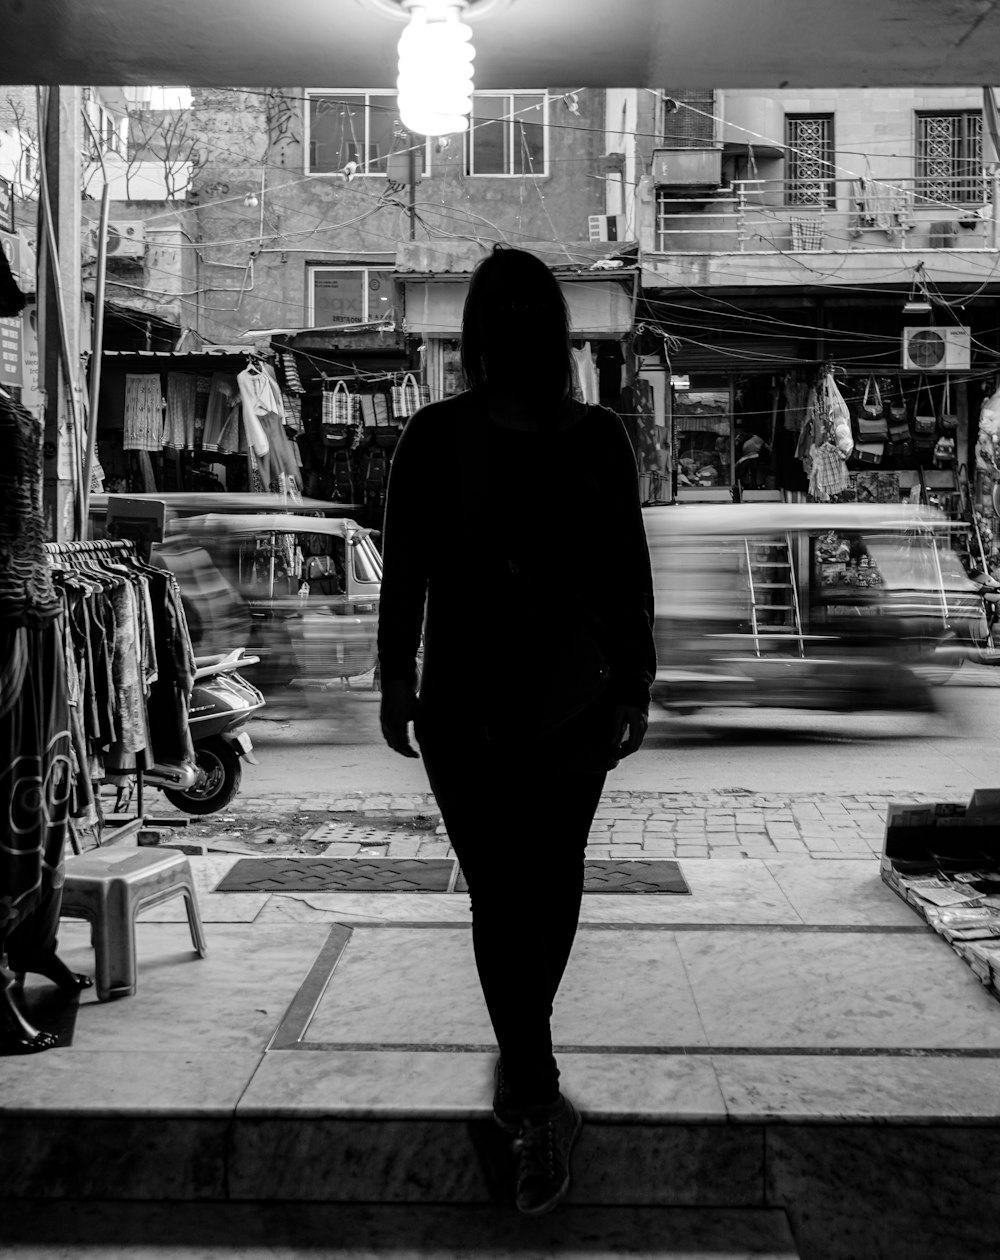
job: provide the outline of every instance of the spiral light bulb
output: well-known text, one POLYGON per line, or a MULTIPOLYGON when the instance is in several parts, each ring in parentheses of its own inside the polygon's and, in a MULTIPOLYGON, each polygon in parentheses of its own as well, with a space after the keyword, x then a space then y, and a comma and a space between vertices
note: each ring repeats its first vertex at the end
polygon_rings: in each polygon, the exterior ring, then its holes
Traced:
POLYGON ((463 6, 457 3, 414 3, 410 9, 410 20, 399 41, 398 104, 401 121, 408 130, 431 137, 466 131, 472 106, 474 49, 471 43, 472 29, 460 20, 463 6))

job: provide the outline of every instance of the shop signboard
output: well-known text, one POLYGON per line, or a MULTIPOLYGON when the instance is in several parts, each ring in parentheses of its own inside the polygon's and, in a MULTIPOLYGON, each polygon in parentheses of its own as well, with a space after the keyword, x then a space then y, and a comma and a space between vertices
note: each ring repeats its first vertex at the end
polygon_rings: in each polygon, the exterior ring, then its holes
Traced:
MULTIPOLYGON (((20 387, 22 383, 22 324, 20 315, 0 317, 0 387, 20 387)), ((0 248, 2 248, 13 276, 17 281, 20 271, 20 243, 17 236, 3 230, 0 234, 0 248)))
POLYGON ((14 233, 14 208, 13 185, 8 179, 0 177, 0 232, 14 233))

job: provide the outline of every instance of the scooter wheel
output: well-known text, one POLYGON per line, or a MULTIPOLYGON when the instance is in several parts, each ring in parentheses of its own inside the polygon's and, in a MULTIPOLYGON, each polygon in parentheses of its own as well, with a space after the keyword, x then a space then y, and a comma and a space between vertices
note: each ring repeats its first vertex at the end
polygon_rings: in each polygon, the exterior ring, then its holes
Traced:
POLYGON ((164 794, 173 805, 184 812, 200 815, 215 812, 227 806, 238 792, 242 776, 241 758, 225 740, 216 737, 195 746, 197 764, 205 774, 204 782, 200 786, 186 790, 163 788, 164 794))

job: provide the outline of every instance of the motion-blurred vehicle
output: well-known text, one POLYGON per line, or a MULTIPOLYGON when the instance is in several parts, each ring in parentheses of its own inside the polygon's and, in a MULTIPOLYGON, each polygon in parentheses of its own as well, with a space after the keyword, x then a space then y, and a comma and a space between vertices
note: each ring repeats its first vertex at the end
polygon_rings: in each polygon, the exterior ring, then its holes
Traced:
POLYGON ((382 566, 371 532, 349 517, 325 518, 287 513, 239 513, 213 512, 182 519, 153 552, 153 560, 171 569, 177 577, 199 651, 221 642, 246 642, 260 661, 250 676, 267 695, 297 680, 344 683, 375 670, 377 654, 377 625, 382 566))
POLYGON ((685 714, 705 708, 753 706, 841 711, 934 708, 930 686, 938 673, 954 670, 986 631, 983 600, 976 584, 966 574, 953 543, 956 524, 933 508, 890 504, 814 504, 757 502, 736 505, 688 504, 646 508, 643 513, 653 566, 658 667, 653 699, 670 710, 685 714))

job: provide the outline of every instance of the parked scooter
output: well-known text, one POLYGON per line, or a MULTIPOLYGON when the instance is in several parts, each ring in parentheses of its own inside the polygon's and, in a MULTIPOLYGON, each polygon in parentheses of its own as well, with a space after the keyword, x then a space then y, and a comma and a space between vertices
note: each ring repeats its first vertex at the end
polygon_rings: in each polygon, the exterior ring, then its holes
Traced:
POLYGON ((969 575, 976 584, 983 602, 985 618, 985 634, 972 650, 967 654, 967 659, 977 664, 1000 665, 1000 646, 997 645, 995 628, 1000 620, 1000 582, 991 575, 982 571, 974 571, 969 575))
POLYGON ((158 764, 145 772, 144 782, 163 791, 168 800, 179 809, 192 814, 208 814, 224 808, 238 792, 242 775, 241 758, 257 765, 250 737, 245 728, 250 717, 264 707, 265 701, 260 691, 245 680, 237 671, 260 661, 258 656, 244 655, 243 647, 226 654, 197 657, 195 679, 189 706, 189 724, 197 763, 158 764))

